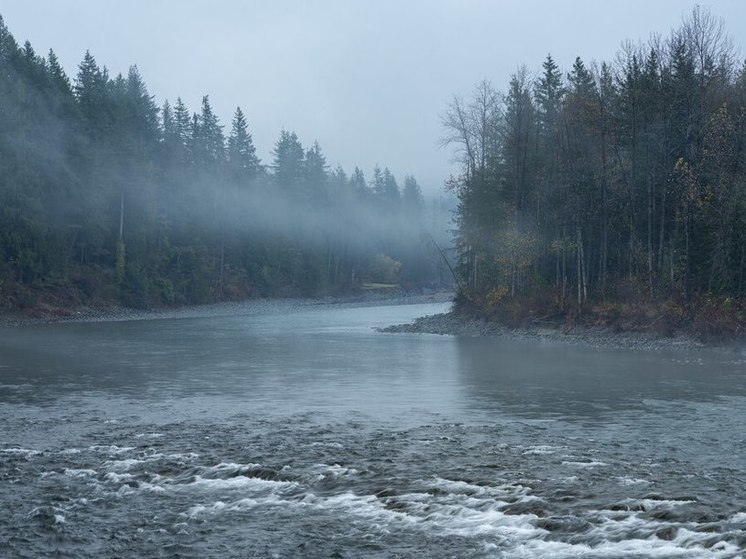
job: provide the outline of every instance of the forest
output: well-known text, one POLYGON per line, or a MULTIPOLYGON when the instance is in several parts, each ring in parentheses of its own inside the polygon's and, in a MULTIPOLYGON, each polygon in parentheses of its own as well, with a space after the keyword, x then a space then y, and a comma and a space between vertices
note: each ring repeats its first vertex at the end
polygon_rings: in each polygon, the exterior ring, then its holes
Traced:
POLYGON ((314 296, 357 292, 369 286, 401 286, 410 290, 447 281, 433 236, 443 242, 450 211, 438 204, 426 205, 417 179, 406 175, 401 186, 388 168, 375 167, 369 179, 357 166, 349 176, 340 166, 331 171, 318 141, 305 147, 293 131, 281 130, 268 165, 258 158, 246 115, 238 107, 226 131, 205 95, 197 112, 193 112, 180 100, 156 104, 136 66, 114 77, 86 51, 73 80, 66 75, 53 51, 40 57, 28 41, 20 47, 0 17, 0 306, 6 309, 34 308, 41 301, 64 308, 80 305, 120 304, 133 307, 210 302, 259 296, 314 296))
POLYGON ((614 60, 587 64, 578 57, 567 73, 548 55, 536 75, 523 66, 512 75, 504 94, 487 81, 477 84, 468 100, 456 95, 443 113, 444 143, 456 149, 461 170, 447 184, 459 197, 457 243, 461 306, 512 323, 540 319, 583 320, 614 327, 646 327, 665 333, 688 325, 704 335, 743 332, 746 285, 746 67, 719 19, 698 6, 666 37, 654 35, 648 42, 625 42, 614 60))

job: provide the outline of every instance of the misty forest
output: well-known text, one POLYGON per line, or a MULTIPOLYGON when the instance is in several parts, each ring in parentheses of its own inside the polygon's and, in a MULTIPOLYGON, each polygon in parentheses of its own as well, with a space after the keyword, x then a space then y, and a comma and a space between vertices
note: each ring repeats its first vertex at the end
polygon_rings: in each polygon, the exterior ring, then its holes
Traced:
POLYGON ((652 317, 662 331, 690 323, 702 335, 737 331, 744 326, 743 297, 746 292, 746 64, 739 59, 721 21, 698 7, 667 37, 655 36, 646 43, 626 43, 613 61, 587 64, 578 57, 567 73, 548 55, 536 76, 522 66, 512 76, 503 95, 487 81, 478 84, 468 99, 455 96, 442 116, 445 132, 443 143, 457 147, 462 171, 447 184, 459 197, 457 241, 462 303, 513 324, 529 316, 588 316, 606 326, 652 317))
MULTIPOLYGON (((268 164, 259 160, 246 115, 238 107, 229 126, 221 125, 206 95, 194 113, 180 99, 157 106, 136 66, 114 78, 87 52, 71 81, 52 52, 39 57, 28 42, 20 47, 4 24, 0 26, 0 286, 6 308, 23 309, 46 297, 62 306, 115 302, 128 306, 197 303, 261 296, 310 296, 349 293, 372 287, 401 286, 407 289, 447 285, 452 279, 444 267, 450 215, 444 203, 426 204, 416 178, 406 175, 401 186, 388 168, 375 167, 368 178, 358 167, 348 175, 341 167, 331 170, 317 141, 306 148, 294 132, 281 130, 268 164)), ((456 95, 442 114, 445 144, 456 153, 461 171, 445 183, 457 197, 454 274, 462 307, 513 325, 543 317, 595 320, 608 326, 652 320, 662 332, 693 324, 700 335, 729 333, 743 327, 743 299, 746 283, 746 69, 718 19, 696 8, 677 30, 644 43, 626 42, 614 60, 587 64, 578 57, 567 73, 548 55, 537 74, 520 66, 502 93, 485 79, 466 100, 456 95)))
MULTIPOLYGON (((238 0, 136 3, 5 0, 0 37, 0 557, 343 558, 513 559, 745 559, 746 549, 746 64, 719 20, 691 0, 520 2, 248 2, 238 0), (58 39, 43 56, 15 40, 3 21, 58 39), (91 46, 129 64, 132 51, 148 54, 125 74, 113 76, 91 46), (664 24, 678 27, 642 42, 617 43, 610 31, 638 34, 664 24), (352 154, 346 171, 323 148, 352 154), (533 70, 510 57, 532 51, 533 70), (551 25, 556 43, 538 48, 551 25), (220 119, 225 92, 236 96, 220 119), (306 137, 305 117, 321 136, 306 137), (190 91, 190 76, 210 81, 190 91), (502 75, 503 86, 478 79, 502 75), (589 55, 617 52, 607 61, 589 55)), ((746 31, 746 4, 720 2, 736 30, 746 31)))
POLYGON ((331 170, 318 143, 305 147, 294 132, 281 130, 268 165, 258 158, 246 116, 238 107, 227 130, 214 113, 207 95, 196 113, 189 110, 180 99, 157 106, 135 66, 124 76, 113 77, 87 51, 72 81, 66 75, 52 50, 42 58, 27 41, 21 48, 0 19, 0 292, 7 307, 24 309, 44 297, 61 306, 116 303, 137 307, 164 304, 200 303, 260 296, 313 296, 354 292, 364 288, 398 285, 411 289, 446 281, 433 234, 442 244, 450 214, 440 204, 426 204, 415 177, 406 175, 401 186, 388 168, 375 167, 368 178, 358 167, 348 175, 341 167, 331 170))

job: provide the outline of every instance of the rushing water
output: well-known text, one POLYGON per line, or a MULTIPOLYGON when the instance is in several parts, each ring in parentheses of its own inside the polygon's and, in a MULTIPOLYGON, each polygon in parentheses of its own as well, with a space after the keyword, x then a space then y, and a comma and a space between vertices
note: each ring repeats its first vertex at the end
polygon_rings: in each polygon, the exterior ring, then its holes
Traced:
POLYGON ((0 331, 0 557, 372 557, 743 558, 746 536, 746 359, 742 353, 679 350, 639 351, 577 347, 547 342, 377 333, 373 328, 444 310, 445 304, 368 307, 322 306, 245 308, 231 315, 144 321, 58 324, 0 331))

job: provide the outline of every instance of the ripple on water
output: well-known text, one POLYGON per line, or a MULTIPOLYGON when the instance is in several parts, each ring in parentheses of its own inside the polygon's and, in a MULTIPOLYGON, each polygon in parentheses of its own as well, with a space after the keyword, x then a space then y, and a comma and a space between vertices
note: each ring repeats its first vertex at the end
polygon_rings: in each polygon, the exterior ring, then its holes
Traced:
POLYGON ((443 557, 740 558, 746 538, 746 499, 741 485, 725 504, 684 493, 691 464, 628 459, 624 445, 598 438, 589 449, 576 434, 529 424, 502 425, 437 423, 401 430, 392 425, 364 426, 358 420, 334 423, 303 416, 278 422, 274 417, 254 418, 250 429, 223 430, 222 424, 196 423, 114 425, 107 441, 98 432, 92 445, 85 429, 73 443, 57 448, 0 448, 0 479, 17 481, 0 487, 0 496, 7 505, 0 521, 0 535, 19 556, 45 556, 58 549, 62 556, 93 557, 112 555, 146 556, 156 548, 175 556, 244 556, 254 553, 279 556, 388 555, 443 557), (650 472, 669 467, 683 472, 678 479, 656 478, 650 472))

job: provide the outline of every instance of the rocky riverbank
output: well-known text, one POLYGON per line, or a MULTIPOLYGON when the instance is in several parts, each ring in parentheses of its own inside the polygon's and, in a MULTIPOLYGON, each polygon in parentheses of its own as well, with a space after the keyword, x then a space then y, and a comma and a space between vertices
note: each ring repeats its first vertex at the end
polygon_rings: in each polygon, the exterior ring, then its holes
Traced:
POLYGON ((455 312, 451 312, 418 318, 413 323, 396 325, 381 329, 382 332, 435 334, 444 335, 505 337, 540 340, 555 343, 601 347, 610 347, 634 349, 654 349, 674 347, 692 349, 713 345, 702 343, 689 336, 681 335, 666 337, 650 333, 638 332, 613 332, 608 329, 577 326, 570 328, 552 328, 530 327, 511 329, 496 323, 468 317, 455 312))
MULTIPOLYGON (((83 306, 74 309, 38 308, 31 313, 0 313, 0 328, 67 322, 97 322, 226 316, 238 314, 260 314, 274 312, 292 312, 299 309, 326 306, 349 308, 381 305, 447 302, 452 300, 453 293, 440 291, 416 294, 401 291, 397 292, 367 292, 352 296, 297 299, 253 299, 242 301, 144 310, 112 306, 91 307, 83 306)), ((421 317, 408 324, 393 325, 379 330, 388 333, 410 333, 484 337, 502 337, 595 347, 638 349, 680 348, 689 349, 712 347, 741 350, 743 344, 732 342, 720 344, 700 342, 692 336, 680 334, 668 337, 648 332, 618 332, 602 327, 580 326, 533 326, 510 328, 495 322, 469 317, 463 313, 453 312, 421 317)))

